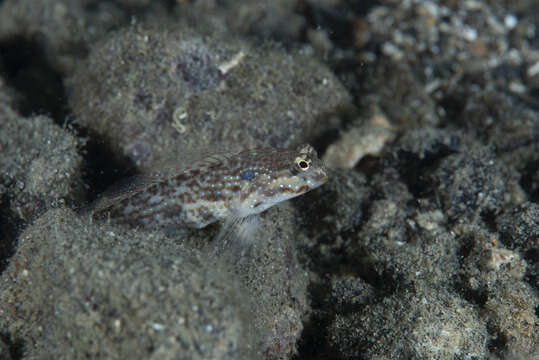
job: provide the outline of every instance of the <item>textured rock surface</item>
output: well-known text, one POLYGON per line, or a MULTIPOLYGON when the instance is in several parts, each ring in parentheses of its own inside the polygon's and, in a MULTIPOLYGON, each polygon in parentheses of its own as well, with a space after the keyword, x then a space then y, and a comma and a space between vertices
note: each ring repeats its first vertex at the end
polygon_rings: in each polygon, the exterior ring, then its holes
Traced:
POLYGON ((14 98, 4 92, 6 88, 0 87, 0 91, 4 96, 0 100, 0 160, 0 176, 1 180, 0 195, 5 206, 3 211, 8 211, 26 222, 34 219, 36 215, 51 207, 71 202, 81 196, 83 189, 81 175, 82 157, 78 152, 84 143, 83 139, 76 137, 73 133, 54 124, 53 120, 46 116, 39 116, 23 117, 13 109, 14 98))
POLYGON ((176 244, 173 240, 146 233, 116 233, 115 229, 93 227, 70 210, 49 211, 21 234, 17 251, 2 279, 2 331, 21 337, 36 339, 36 347, 27 349, 29 358, 53 357, 66 359, 79 357, 175 359, 179 356, 191 359, 225 359, 248 358, 254 356, 254 333, 250 328, 251 309, 248 296, 243 293, 238 281, 217 260, 212 263, 176 244))
POLYGON ((539 151, 539 42, 537 1, 363 1, 323 0, 255 2, 245 1, 54 0, 45 2, 3 0, 0 9, 0 358, 98 358, 289 359, 526 359, 538 357, 539 151), (214 244, 219 225, 200 230, 152 231, 89 222, 71 211, 50 208, 81 205, 77 200, 92 197, 125 175, 174 168, 200 151, 256 144, 287 146, 309 141, 333 164, 345 165, 346 169, 330 169, 330 181, 319 189, 264 212, 250 240, 214 244))
POLYGON ((150 169, 164 158, 181 156, 190 149, 219 148, 230 149, 239 145, 248 146, 259 145, 285 147, 314 136, 324 128, 326 116, 337 111, 338 107, 349 103, 349 95, 332 73, 312 58, 297 52, 288 54, 276 46, 267 45, 262 47, 230 37, 208 36, 186 27, 170 24, 166 30, 153 27, 129 27, 113 35, 93 49, 86 64, 82 64, 68 84, 72 91, 71 103, 79 124, 92 130, 112 143, 115 151, 127 157, 141 168, 150 169))

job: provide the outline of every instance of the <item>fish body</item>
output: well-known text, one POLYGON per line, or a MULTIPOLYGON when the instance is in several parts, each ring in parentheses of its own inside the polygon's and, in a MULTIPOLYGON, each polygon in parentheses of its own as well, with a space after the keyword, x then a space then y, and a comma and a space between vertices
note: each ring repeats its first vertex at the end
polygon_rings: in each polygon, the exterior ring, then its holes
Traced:
POLYGON ((213 154, 191 164, 177 173, 144 181, 117 196, 106 197, 91 210, 91 219, 106 219, 111 222, 120 223, 128 223, 139 226, 154 228, 173 226, 185 226, 195 228, 202 228, 216 221, 227 221, 244 218, 261 212, 283 201, 303 194, 327 182, 326 168, 311 145, 303 145, 294 150, 273 148, 252 149, 229 153, 213 154))

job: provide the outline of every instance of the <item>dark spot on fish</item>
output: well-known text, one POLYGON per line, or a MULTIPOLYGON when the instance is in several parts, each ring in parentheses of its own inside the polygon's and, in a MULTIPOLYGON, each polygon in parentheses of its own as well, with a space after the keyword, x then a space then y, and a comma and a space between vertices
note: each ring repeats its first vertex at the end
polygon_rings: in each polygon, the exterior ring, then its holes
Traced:
POLYGON ((158 186, 154 184, 155 185, 149 186, 147 190, 150 195, 154 196, 158 194, 159 188, 158 186))
POLYGON ((162 212, 163 212, 164 217, 175 218, 180 217, 182 213, 183 210, 181 205, 177 204, 170 204, 164 208, 162 212))

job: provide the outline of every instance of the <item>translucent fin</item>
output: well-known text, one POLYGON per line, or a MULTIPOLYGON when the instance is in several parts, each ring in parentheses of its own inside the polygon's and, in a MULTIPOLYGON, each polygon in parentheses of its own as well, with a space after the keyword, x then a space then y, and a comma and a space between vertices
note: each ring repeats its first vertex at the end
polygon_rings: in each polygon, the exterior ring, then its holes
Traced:
POLYGON ((248 150, 264 149, 265 150, 270 149, 267 145, 257 142, 258 143, 236 141, 229 143, 216 143, 203 148, 186 149, 182 149, 162 157, 158 157, 152 165, 152 169, 147 173, 158 173, 165 176, 171 176, 179 173, 189 166, 194 167, 209 160, 214 156, 233 156, 241 152, 248 150))
POLYGON ((255 241, 257 234, 261 227, 262 223, 258 214, 256 214, 241 218, 237 217, 232 217, 228 219, 223 223, 220 231, 213 242, 217 251, 227 247, 231 242, 235 242, 242 247, 251 244, 255 241))
POLYGON ((108 208, 133 194, 143 190, 153 184, 162 181, 163 177, 159 175, 151 176, 138 175, 129 177, 116 183, 103 192, 96 200, 80 208, 78 211, 82 216, 91 216, 92 214, 108 208))
POLYGON ((238 239, 240 244, 245 245, 251 244, 255 242, 259 233, 263 226, 263 223, 259 214, 251 215, 243 218, 241 222, 238 222, 234 228, 234 236, 238 239))
POLYGON ((232 156, 243 150, 250 147, 238 144, 231 146, 215 145, 209 148, 203 148, 184 151, 180 153, 158 159, 152 166, 155 170, 153 172, 166 177, 173 176, 184 171, 186 168, 191 167, 195 168, 205 163, 212 162, 212 158, 217 155, 226 156, 232 156))

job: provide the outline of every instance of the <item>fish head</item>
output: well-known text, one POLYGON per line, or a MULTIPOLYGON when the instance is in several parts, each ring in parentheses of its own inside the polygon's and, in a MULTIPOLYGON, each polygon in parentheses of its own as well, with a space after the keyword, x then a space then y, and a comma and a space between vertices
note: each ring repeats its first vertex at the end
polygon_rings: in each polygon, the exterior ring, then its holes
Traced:
POLYGON ((261 151, 257 154, 253 153, 256 157, 258 164, 256 168, 259 171, 246 170, 239 175, 243 180, 248 179, 242 191, 242 203, 245 208, 254 213, 260 212, 278 203, 304 194, 326 183, 328 179, 327 170, 323 162, 319 159, 315 149, 306 143, 293 150, 275 149, 265 152, 261 151))

